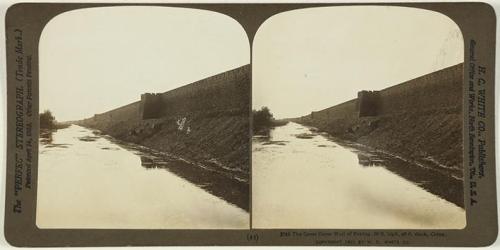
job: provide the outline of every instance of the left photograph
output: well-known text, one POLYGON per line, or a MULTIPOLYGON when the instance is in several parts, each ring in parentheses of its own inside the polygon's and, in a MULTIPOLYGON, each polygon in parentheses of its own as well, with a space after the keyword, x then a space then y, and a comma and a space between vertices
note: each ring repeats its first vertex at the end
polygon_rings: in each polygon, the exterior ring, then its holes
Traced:
POLYGON ((39 45, 39 105, 40 137, 39 142, 36 223, 39 228, 138 229, 248 229, 250 224, 249 205, 250 140, 249 116, 251 88, 250 83, 250 47, 248 37, 239 23, 228 16, 216 12, 185 8, 142 6, 122 6, 80 9, 63 13, 50 20, 41 34, 39 45))

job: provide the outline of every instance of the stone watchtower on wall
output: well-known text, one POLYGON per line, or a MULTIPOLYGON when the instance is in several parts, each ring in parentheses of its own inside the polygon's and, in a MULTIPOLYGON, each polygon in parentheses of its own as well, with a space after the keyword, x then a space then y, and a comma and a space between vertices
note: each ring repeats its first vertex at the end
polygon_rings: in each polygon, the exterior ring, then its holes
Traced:
POLYGON ((374 116, 378 115, 379 101, 379 91, 368 91, 364 90, 358 92, 357 104, 358 112, 358 117, 374 116))
POLYGON ((148 119, 155 119, 161 117, 162 112, 162 101, 161 94, 151 93, 146 93, 141 95, 140 116, 143 120, 148 119))

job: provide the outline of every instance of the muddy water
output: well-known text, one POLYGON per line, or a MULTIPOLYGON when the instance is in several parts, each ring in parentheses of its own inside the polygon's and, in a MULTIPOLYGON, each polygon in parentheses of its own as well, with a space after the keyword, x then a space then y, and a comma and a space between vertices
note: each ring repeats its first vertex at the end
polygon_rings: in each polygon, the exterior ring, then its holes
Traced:
MULTIPOLYGON (((253 227, 258 228, 362 228, 379 229, 386 228, 403 229, 459 229, 465 226, 465 211, 459 206, 461 202, 450 189, 461 188, 461 183, 450 176, 442 176, 421 166, 417 166, 398 158, 348 145, 337 143, 327 136, 311 132, 309 128, 295 123, 289 123, 271 131, 271 137, 267 139, 254 137, 253 141, 252 172, 252 209, 253 227), (447 186, 447 189, 439 186, 447 186)), ((463 201, 463 192, 459 196, 463 201)))
POLYGON ((37 226, 43 228, 130 228, 153 229, 241 229, 249 228, 249 214, 244 210, 211 194, 200 187, 163 168, 151 167, 151 159, 158 159, 146 153, 144 149, 139 150, 118 144, 110 138, 95 134, 83 127, 73 125, 68 128, 59 130, 52 134, 51 139, 41 139, 40 145, 38 180, 38 192, 36 218, 37 226))

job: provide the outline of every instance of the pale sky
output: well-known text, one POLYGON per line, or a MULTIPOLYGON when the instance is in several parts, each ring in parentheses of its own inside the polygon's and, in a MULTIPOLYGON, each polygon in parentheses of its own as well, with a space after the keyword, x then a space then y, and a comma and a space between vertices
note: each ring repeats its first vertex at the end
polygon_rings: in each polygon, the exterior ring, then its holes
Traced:
POLYGON ((227 16, 214 12, 181 8, 142 6, 126 7, 108 7, 84 9, 67 12, 57 16, 49 22, 43 31, 40 41, 40 112, 46 109, 50 109, 58 121, 76 120, 92 116, 139 100, 142 92, 164 92, 200 79, 250 63, 250 46, 245 32, 239 23, 227 16))
POLYGON ((314 111, 324 109, 354 98, 359 90, 379 90, 464 61, 462 35, 457 25, 449 18, 439 13, 419 9, 399 7, 364 6, 351 6, 347 7, 329 7, 305 9, 281 13, 270 18, 259 28, 253 43, 253 108, 257 109, 263 106, 268 106, 276 119, 302 116, 314 111))

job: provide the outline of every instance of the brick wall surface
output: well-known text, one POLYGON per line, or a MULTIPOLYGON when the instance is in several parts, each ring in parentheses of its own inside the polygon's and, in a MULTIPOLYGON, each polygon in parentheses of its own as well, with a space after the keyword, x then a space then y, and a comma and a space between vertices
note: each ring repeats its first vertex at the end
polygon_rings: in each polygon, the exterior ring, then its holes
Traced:
MULTIPOLYGON (((399 113, 452 108, 456 109, 460 109, 462 104, 462 98, 456 98, 461 96, 463 84, 462 85, 463 68, 463 64, 459 64, 402 83, 376 92, 378 96, 375 115, 386 115, 399 113)), ((359 116, 360 109, 360 104, 357 98, 314 113, 314 119, 321 122, 343 120, 347 122, 359 116)), ((312 115, 308 115, 303 119, 310 119, 312 115)))
POLYGON ((141 120, 171 116, 186 115, 190 113, 199 113, 228 112, 242 114, 248 114, 250 99, 250 65, 246 65, 211 77, 209 77, 195 82, 160 94, 142 94, 142 100, 135 102, 101 114, 97 114, 93 117, 82 120, 81 122, 92 127, 103 129, 117 123, 130 122, 137 122, 141 120))

